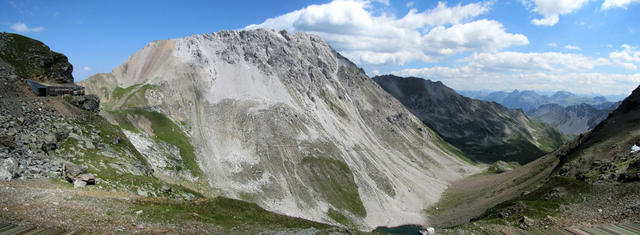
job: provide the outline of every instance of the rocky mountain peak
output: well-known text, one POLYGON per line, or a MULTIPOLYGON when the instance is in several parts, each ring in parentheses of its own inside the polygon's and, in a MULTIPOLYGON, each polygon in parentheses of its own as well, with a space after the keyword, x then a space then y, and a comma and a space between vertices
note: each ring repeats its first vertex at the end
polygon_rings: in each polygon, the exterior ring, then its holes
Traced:
MULTIPOLYGON (((424 210, 438 199, 448 183, 479 170, 462 157, 458 150, 444 141, 395 99, 383 90, 359 68, 338 53, 317 36, 304 33, 291 34, 269 30, 249 30, 245 31, 224 31, 150 43, 110 73, 97 75, 82 82, 88 93, 98 94, 105 105, 105 115, 131 129, 127 134, 141 153, 150 157, 171 156, 154 162, 166 162, 167 158, 193 162, 191 172, 176 173, 183 180, 201 179, 230 197, 252 201, 267 209, 289 215, 331 223, 348 223, 362 228, 409 223, 421 223, 426 220, 424 210), (158 117, 180 124, 175 130, 193 146, 176 154, 172 143, 154 138, 155 134, 142 124, 152 122, 158 117)), ((163 172, 162 164, 153 168, 163 172)))

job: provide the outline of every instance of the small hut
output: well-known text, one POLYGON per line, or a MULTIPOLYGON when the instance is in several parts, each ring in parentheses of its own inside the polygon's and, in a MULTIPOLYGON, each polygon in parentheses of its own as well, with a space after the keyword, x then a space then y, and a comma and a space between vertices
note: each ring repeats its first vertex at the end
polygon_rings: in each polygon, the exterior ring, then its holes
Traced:
POLYGON ((39 96, 59 96, 67 94, 72 95, 85 95, 85 88, 74 83, 58 84, 53 84, 41 82, 33 81, 34 80, 24 79, 34 93, 39 96))

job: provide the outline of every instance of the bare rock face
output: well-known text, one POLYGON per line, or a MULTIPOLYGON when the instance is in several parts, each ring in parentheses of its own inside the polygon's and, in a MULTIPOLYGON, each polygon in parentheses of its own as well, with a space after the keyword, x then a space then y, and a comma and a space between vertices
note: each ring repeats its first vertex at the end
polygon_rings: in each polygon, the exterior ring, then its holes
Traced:
POLYGON ((22 79, 32 79, 44 82, 61 83, 73 83, 74 80, 72 76, 73 66, 68 62, 68 58, 64 55, 50 50, 50 48, 41 42, 21 35, 9 33, 0 33, 0 59, 5 63, 13 67, 17 76, 22 79))
MULTIPOLYGON (((266 209, 293 216, 330 223, 348 223, 367 229, 382 225, 396 225, 427 222, 424 211, 437 201, 450 182, 479 170, 462 160, 453 147, 444 141, 374 82, 359 68, 336 52, 317 36, 301 33, 292 34, 267 30, 226 31, 171 40, 152 42, 108 74, 100 74, 81 82, 89 93, 99 95, 105 115, 118 114, 120 122, 130 122, 144 110, 153 115, 143 121, 129 123, 130 128, 138 128, 136 137, 155 136, 154 121, 167 117, 177 126, 173 131, 185 133, 202 174, 194 177, 205 179, 211 187, 218 189, 226 196, 255 202, 266 209)), ((164 149, 175 149, 163 143, 149 146, 154 140, 133 141, 142 154, 168 155, 155 152, 164 149)), ((158 166, 170 164, 175 157, 165 157, 152 160, 158 166)), ((176 143, 185 162, 189 161, 183 153, 188 150, 176 143)))

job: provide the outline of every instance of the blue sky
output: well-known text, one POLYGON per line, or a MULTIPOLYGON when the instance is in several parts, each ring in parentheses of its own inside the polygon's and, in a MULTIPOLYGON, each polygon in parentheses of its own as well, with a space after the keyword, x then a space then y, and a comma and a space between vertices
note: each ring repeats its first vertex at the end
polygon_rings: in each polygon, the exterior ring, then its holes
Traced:
POLYGON ((567 90, 576 93, 613 94, 628 93, 640 84, 640 0, 569 0, 451 1, 364 0, 346 1, 187 1, 95 1, 62 1, 0 0, 0 30, 19 33, 43 41, 54 50, 66 54, 74 66, 76 80, 80 80, 98 72, 109 72, 149 42, 229 29, 262 28, 285 29, 292 32, 303 31, 319 35, 340 52, 361 66, 370 75, 391 73, 439 80, 456 89, 476 90, 480 89, 491 90, 531 89, 536 90, 567 90))

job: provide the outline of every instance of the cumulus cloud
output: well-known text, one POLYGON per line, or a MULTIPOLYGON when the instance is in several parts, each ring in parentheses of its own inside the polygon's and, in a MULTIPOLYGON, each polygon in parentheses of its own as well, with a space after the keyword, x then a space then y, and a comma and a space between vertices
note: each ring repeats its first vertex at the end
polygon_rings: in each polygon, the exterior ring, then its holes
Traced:
MULTIPOLYGON (((499 52, 495 53, 475 53, 467 57, 458 60, 456 65, 406 69, 396 71, 391 73, 403 76, 413 76, 442 81, 449 86, 458 89, 477 90, 481 89, 496 90, 524 89, 545 90, 565 90, 577 93, 588 93, 613 94, 628 93, 640 83, 640 73, 632 74, 619 74, 590 72, 595 68, 601 66, 608 66, 616 63, 607 58, 585 56, 580 54, 551 52, 537 53, 507 52, 499 52)), ((637 62, 640 57, 628 56, 619 56, 628 60, 633 60, 637 62)), ((624 50, 633 47, 623 47, 624 50)))
POLYGON ((559 15, 568 14, 578 10, 584 6, 589 0, 522 0, 522 3, 529 9, 533 12, 535 12, 543 16, 543 18, 537 19, 532 19, 531 23, 536 25, 543 26, 553 26, 559 22, 559 15))
POLYGON ((580 47, 572 45, 565 45, 565 49, 571 50, 575 50, 580 51, 581 49, 580 47))
POLYGON ((560 73, 539 71, 533 71, 512 73, 498 72, 488 72, 481 70, 476 70, 470 66, 452 67, 440 67, 435 67, 415 69, 405 69, 391 73, 401 76, 413 76, 442 81, 447 85, 455 89, 464 90, 478 90, 482 89, 493 90, 511 90, 515 88, 519 89, 534 90, 564 90, 576 93, 595 93, 605 95, 611 95, 625 93, 630 93, 640 82, 640 73, 632 74, 616 74, 602 73, 582 72, 576 71, 564 73, 560 73))
POLYGON ((426 62, 433 62, 463 52, 486 52, 495 51, 515 45, 525 45, 529 43, 527 37, 521 34, 515 34, 506 32, 502 24, 496 21, 484 19, 474 20, 479 16, 489 11, 492 2, 482 2, 463 5, 448 6, 443 2, 439 2, 435 8, 422 11, 411 9, 406 15, 399 17, 384 14, 378 15, 374 14, 370 1, 352 1, 336 0, 329 3, 320 5, 314 5, 276 17, 268 19, 261 24, 248 26, 247 29, 260 28, 284 29, 291 32, 302 31, 318 35, 324 39, 332 46, 353 61, 363 66, 402 65, 407 62, 419 60, 426 62))
POLYGON ((622 8, 626 9, 626 8, 628 5, 640 3, 640 0, 605 0, 602 5, 601 7, 603 10, 607 10, 613 8, 622 8))
POLYGON ((499 52, 497 53, 475 53, 468 57, 458 60, 461 62, 467 62, 466 66, 476 71, 493 72, 559 72, 582 71, 590 70, 597 66, 608 65, 612 63, 606 58, 595 58, 589 57, 579 54, 572 54, 552 52, 536 53, 508 52, 499 52))
POLYGON ((637 70, 637 66, 640 62, 640 51, 636 51, 637 47, 633 47, 624 43, 621 47, 623 49, 620 51, 616 51, 609 53, 609 58, 614 61, 614 63, 624 68, 631 70, 637 70))
POLYGON ((17 22, 11 26, 11 29, 15 31, 20 33, 39 32, 44 30, 44 28, 42 27, 37 27, 31 28, 29 27, 25 24, 21 22, 17 22))

